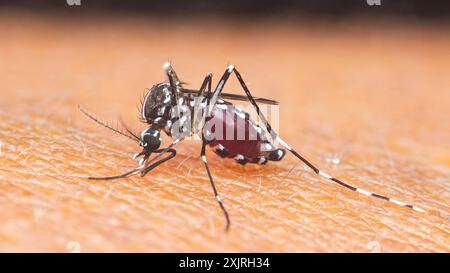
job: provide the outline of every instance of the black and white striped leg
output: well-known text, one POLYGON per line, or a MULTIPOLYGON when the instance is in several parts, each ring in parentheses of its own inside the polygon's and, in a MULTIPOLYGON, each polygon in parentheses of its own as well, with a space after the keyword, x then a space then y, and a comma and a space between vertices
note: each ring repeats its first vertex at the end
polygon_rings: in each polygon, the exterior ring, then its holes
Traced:
POLYGON ((224 86, 230 75, 233 71, 234 67, 233 65, 230 65, 224 73, 218 83, 215 89, 213 94, 208 94, 210 99, 209 100, 209 107, 207 107, 207 111, 208 113, 211 112, 212 109, 216 103, 222 91, 224 86))
POLYGON ((175 88, 182 85, 182 83, 179 79, 170 62, 168 61, 163 64, 163 67, 166 72, 167 76, 168 76, 169 82, 172 88, 175 88))
POLYGON ((308 162, 308 166, 317 174, 325 178, 346 188, 364 195, 374 197, 380 199, 402 206, 421 212, 426 212, 425 210, 419 207, 399 201, 393 198, 388 197, 375 193, 370 192, 360 188, 355 187, 338 179, 319 169, 307 161, 281 139, 278 136, 278 142, 284 147, 298 157, 304 162, 308 162))
POLYGON ((192 133, 196 133, 197 128, 198 124, 197 117, 197 111, 200 110, 200 105, 203 99, 203 96, 206 89, 207 89, 207 94, 210 94, 211 90, 212 78, 212 74, 210 71, 205 77, 203 82, 196 96, 192 110, 191 117, 191 129, 192 133))
POLYGON ((234 158, 235 161, 240 164, 243 165, 247 164, 250 161, 242 155, 241 154, 237 154, 234 158))
POLYGON ((214 151, 216 154, 223 158, 225 158, 229 156, 230 154, 228 150, 220 144, 219 144, 214 151))
POLYGON ((219 83, 218 87, 222 88, 231 73, 234 72, 237 78, 245 92, 249 100, 255 109, 257 113, 260 118, 273 139, 279 143, 285 148, 290 151, 293 155, 297 157, 317 174, 340 185, 349 189, 367 196, 371 196, 377 198, 402 206, 421 212, 426 212, 421 208, 417 207, 376 193, 372 193, 363 189, 358 188, 351 185, 331 176, 325 172, 320 170, 310 162, 299 154, 280 138, 276 132, 272 128, 263 114, 260 110, 259 107, 254 98, 251 94, 240 74, 232 64, 227 69, 222 79, 224 80, 223 83, 219 83))
POLYGON ((181 83, 177 75, 173 69, 170 62, 165 62, 167 63, 164 63, 163 67, 166 72, 169 82, 170 85, 174 95, 173 107, 174 105, 176 108, 176 112, 178 120, 179 119, 181 115, 180 116, 179 93, 179 88, 181 85, 181 83))
POLYGON ((228 231, 230 226, 230 220, 229 215, 219 195, 210 171, 209 166, 207 161, 205 148, 206 144, 205 140, 203 138, 202 145, 201 154, 201 158, 204 164, 210 181, 215 197, 221 208, 224 214, 226 221, 226 225, 225 230, 228 231))

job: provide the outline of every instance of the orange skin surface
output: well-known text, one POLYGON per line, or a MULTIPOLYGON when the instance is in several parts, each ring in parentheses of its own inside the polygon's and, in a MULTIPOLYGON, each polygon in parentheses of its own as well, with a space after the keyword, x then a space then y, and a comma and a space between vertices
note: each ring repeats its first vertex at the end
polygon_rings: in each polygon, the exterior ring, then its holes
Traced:
MULTIPOLYGON (((224 22, 211 20, 210 25, 200 21, 168 22, 138 18, 80 18, 70 19, 4 12, 0 14, 0 78, 0 223, 0 251, 68 251, 223 252, 234 251, 307 252, 449 252, 450 132, 448 114, 450 99, 450 38, 448 27, 399 23, 373 25, 364 21, 320 25, 304 22, 224 22), (289 153, 283 161, 262 166, 252 165, 241 166, 232 160, 221 159, 209 149, 207 155, 216 184, 232 221, 230 232, 225 233, 223 216, 214 198, 200 155, 200 142, 185 141, 177 145, 178 156, 142 177, 138 176, 112 181, 89 181, 85 177, 115 175, 137 166, 130 156, 140 150, 137 144, 98 126, 80 114, 76 107, 79 103, 104 120, 113 121, 120 116, 137 133, 146 126, 137 119, 136 105, 146 88, 165 80, 162 65, 169 57, 182 81, 188 82, 190 88, 198 88, 207 72, 213 72, 215 84, 229 63, 233 63, 240 71, 254 95, 279 100, 279 133, 289 144, 322 169, 358 187, 425 208, 429 213, 420 213, 350 191, 317 176, 289 153)), ((242 92, 233 75, 224 90, 242 92)), ((169 145, 170 139, 165 135, 163 145, 169 145)))

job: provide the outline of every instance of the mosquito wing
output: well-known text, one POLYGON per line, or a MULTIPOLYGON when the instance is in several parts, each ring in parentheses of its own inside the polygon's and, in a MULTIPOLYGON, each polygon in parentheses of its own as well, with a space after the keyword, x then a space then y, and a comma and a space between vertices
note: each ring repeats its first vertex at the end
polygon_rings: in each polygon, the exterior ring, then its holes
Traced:
MULTIPOLYGON (((222 92, 220 95, 221 98, 225 99, 243 101, 248 101, 248 100, 247 96, 243 95, 242 95, 227 93, 222 92)), ((278 105, 280 103, 279 102, 274 100, 263 98, 254 97, 255 101, 259 103, 274 105, 278 105)), ((179 91, 186 94, 195 94, 199 92, 199 90, 192 89, 180 88, 179 91)))

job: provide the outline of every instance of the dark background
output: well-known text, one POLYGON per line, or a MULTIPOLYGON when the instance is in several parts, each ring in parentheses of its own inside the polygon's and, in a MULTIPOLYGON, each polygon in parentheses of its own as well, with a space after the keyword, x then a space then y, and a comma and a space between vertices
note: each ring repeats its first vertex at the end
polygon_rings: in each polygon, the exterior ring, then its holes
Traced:
MULTIPOLYGON (((421 0, 381 0, 381 6, 369 6, 366 0, 346 0, 342 1, 328 0, 305 0, 301 1, 287 0, 270 1, 266 0, 235 0, 219 1, 197 0, 149 1, 143 1, 133 0, 129 1, 119 0, 81 0, 81 5, 76 7, 80 14, 87 13, 102 13, 111 12, 130 13, 164 17, 179 16, 193 17, 202 16, 221 16, 233 18, 257 16, 277 16, 290 18, 307 19, 311 17, 327 17, 335 19, 351 16, 376 16, 420 19, 424 20, 447 19, 450 13, 450 1, 444 0, 429 1, 421 0)), ((64 0, 55 0, 43 1, 27 0, 9 1, 1 0, 0 8, 11 7, 15 8, 28 9, 41 12, 67 11, 68 3, 64 0)))

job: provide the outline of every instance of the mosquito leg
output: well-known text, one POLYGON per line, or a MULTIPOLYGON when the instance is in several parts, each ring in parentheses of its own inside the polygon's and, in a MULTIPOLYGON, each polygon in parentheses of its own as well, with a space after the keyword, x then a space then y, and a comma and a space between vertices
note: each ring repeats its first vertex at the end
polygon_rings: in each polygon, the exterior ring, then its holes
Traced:
POLYGON ((179 79, 175 71, 171 65, 171 64, 169 61, 165 63, 164 62, 163 67, 166 72, 169 79, 169 81, 172 86, 173 87, 182 85, 182 83, 179 79))
POLYGON ((205 150, 206 141, 203 139, 202 144, 201 154, 201 158, 204 164, 210 181, 215 197, 221 208, 224 214, 226 221, 226 225, 225 230, 228 231, 230 226, 230 220, 229 215, 219 195, 217 190, 213 179, 211 174, 207 160, 205 150))
MULTIPOLYGON (((231 223, 230 220, 229 215, 219 195, 210 171, 206 156, 206 152, 205 148, 206 146, 206 142, 204 132, 205 129, 203 124, 201 133, 202 143, 201 154, 201 158, 205 166, 215 197, 220 207, 224 214, 226 221, 225 231, 228 231, 231 223)), ((206 113, 204 113, 204 117, 207 117, 209 114, 208 108, 210 104, 211 92, 211 80, 212 74, 209 73, 206 77, 202 85, 201 90, 203 90, 206 83, 208 84, 208 90, 205 96, 206 98, 206 113)))
MULTIPOLYGON (((141 172, 141 176, 144 176, 150 171, 161 164, 171 159, 176 156, 176 150, 174 149, 169 149, 164 152, 165 153, 171 153, 170 155, 148 166, 141 172)), ((154 152, 162 154, 164 150, 165 149, 159 149, 154 152)))
POLYGON ((206 118, 212 109, 215 105, 222 91, 224 86, 228 79, 234 68, 234 66, 230 65, 224 73, 219 81, 213 94, 209 94, 208 99, 209 97, 209 101, 207 109, 207 113, 206 118))
MULTIPOLYGON (((176 151, 173 149, 168 149, 166 152, 165 149, 160 149, 155 151, 157 153, 164 153, 169 152, 172 154, 167 157, 158 161, 147 167, 146 168, 146 169, 141 172, 141 176, 143 176, 148 172, 154 168, 167 161, 174 157, 176 155, 176 151)), ((142 168, 138 167, 137 167, 123 174, 115 176, 101 177, 88 177, 89 180, 111 180, 123 178, 127 177, 137 172, 142 168)))
POLYGON ((179 120, 181 118, 179 101, 179 88, 181 84, 181 83, 178 78, 178 77, 172 67, 170 62, 165 62, 167 63, 164 63, 163 67, 166 72, 171 88, 174 93, 175 100, 174 105, 176 108, 177 117, 175 117, 179 120))
POLYGON ((372 193, 363 189, 358 188, 351 185, 331 176, 318 168, 298 153, 279 137, 277 133, 274 131, 262 112, 260 111, 259 107, 242 78, 241 74, 240 74, 232 64, 227 69, 224 75, 218 85, 216 92, 220 92, 214 94, 214 98, 218 97, 223 86, 230 75, 233 71, 236 76, 247 96, 250 102, 253 106, 272 138, 280 144, 303 162, 317 174, 325 178, 346 188, 364 195, 374 197, 380 199, 402 206, 421 212, 425 212, 426 211, 420 208, 376 193, 372 193))
POLYGON ((127 177, 139 171, 139 168, 135 168, 123 174, 115 176, 101 177, 88 177, 89 180, 111 180, 123 178, 127 177))
POLYGON ((93 180, 109 180, 123 178, 127 177, 144 169, 141 174, 144 175, 149 171, 164 162, 172 158, 176 155, 176 151, 172 148, 177 144, 184 139, 175 139, 168 147, 161 149, 156 150, 155 153, 159 153, 156 156, 144 164, 144 162, 149 156, 148 154, 142 153, 137 154, 133 157, 141 156, 139 155, 144 155, 144 157, 141 161, 137 167, 123 174, 115 176, 103 177, 88 177, 88 179, 93 180), (157 164, 150 165, 160 157, 167 152, 171 152, 172 154, 168 159, 166 158, 155 163, 159 163, 157 164), (149 168, 152 167, 150 170, 144 171, 149 168))
POLYGON ((212 77, 212 73, 208 73, 205 78, 197 94, 196 95, 195 102, 192 110, 191 117, 191 131, 192 133, 196 133, 197 127, 198 126, 196 118, 197 118, 197 111, 200 110, 199 107, 203 98, 203 94, 204 94, 206 88, 209 88, 207 89, 208 95, 211 91, 212 77))
POLYGON ((165 153, 172 149, 174 146, 184 139, 185 138, 177 138, 179 139, 175 139, 168 147, 162 149, 158 149, 158 155, 157 155, 153 158, 144 164, 142 165, 140 165, 140 169, 144 169, 146 168, 160 157, 165 153))

